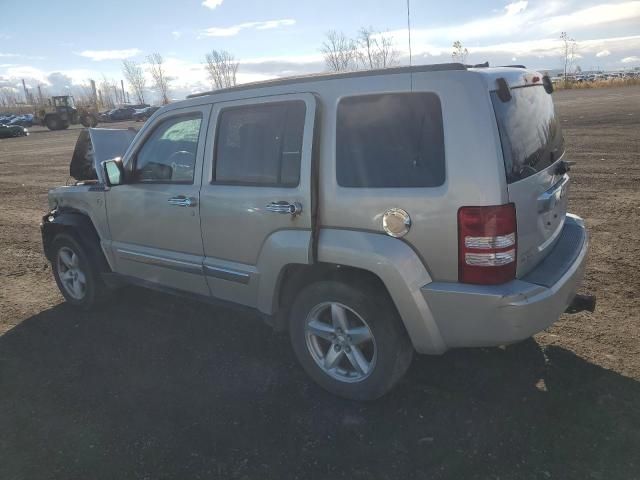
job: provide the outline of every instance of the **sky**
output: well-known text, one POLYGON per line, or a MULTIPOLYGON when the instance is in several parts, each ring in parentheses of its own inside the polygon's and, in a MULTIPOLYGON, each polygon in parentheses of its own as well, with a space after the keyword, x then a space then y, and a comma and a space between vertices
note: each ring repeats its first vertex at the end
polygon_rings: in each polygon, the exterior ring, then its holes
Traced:
MULTIPOLYGON (((31 0, 26 6, 10 0, 0 0, 0 88, 20 88, 22 78, 31 89, 41 85, 46 94, 72 93, 91 78, 100 81, 103 76, 118 82, 122 77, 122 59, 130 59, 145 65, 147 55, 156 51, 164 57, 171 82, 171 98, 180 99, 190 93, 212 89, 203 65, 205 54, 213 49, 227 50, 239 60, 238 82, 243 83, 277 77, 325 71, 325 67, 320 49, 328 31, 335 30, 354 37, 360 27, 372 27, 391 36, 401 64, 408 64, 407 0, 177 0, 111 0, 107 3, 88 0, 31 0)), ((458 39, 469 50, 468 63, 488 62, 492 65, 516 63, 543 70, 560 69, 562 64, 560 33, 566 31, 577 43, 575 63, 585 71, 596 67, 612 70, 640 67, 640 1, 566 0, 474 0, 460 1, 410 0, 412 64, 451 62, 452 43, 458 39)))

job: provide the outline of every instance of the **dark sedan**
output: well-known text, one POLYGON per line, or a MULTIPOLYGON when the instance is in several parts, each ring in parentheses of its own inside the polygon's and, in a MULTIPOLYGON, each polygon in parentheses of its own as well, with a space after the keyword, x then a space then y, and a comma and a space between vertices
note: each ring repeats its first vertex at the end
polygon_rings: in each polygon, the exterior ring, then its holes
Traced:
POLYGON ((160 107, 154 106, 148 106, 150 107, 143 108, 135 111, 133 118, 137 121, 145 121, 153 115, 160 107))
POLYGON ((131 120, 136 110, 132 107, 127 106, 123 107, 115 108, 107 112, 100 114, 100 119, 103 121, 116 121, 131 120))
POLYGON ((28 135, 27 129, 21 126, 17 125, 12 125, 0 124, 0 138, 8 138, 24 136, 28 135))

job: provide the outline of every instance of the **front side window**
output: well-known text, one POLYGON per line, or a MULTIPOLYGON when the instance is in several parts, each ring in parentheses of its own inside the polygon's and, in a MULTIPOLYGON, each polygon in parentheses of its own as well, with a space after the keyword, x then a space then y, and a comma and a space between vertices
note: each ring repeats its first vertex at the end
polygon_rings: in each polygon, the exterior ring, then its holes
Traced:
POLYGON ((299 181, 306 107, 303 101, 282 102, 229 108, 222 111, 219 116, 217 132, 214 181, 218 183, 292 187, 298 185, 299 181))
POLYGON ((338 185, 346 187, 384 188, 395 187, 435 187, 443 184, 445 179, 444 139, 442 113, 439 98, 434 93, 402 93, 369 95, 343 98, 338 105, 336 140, 336 168, 338 185))
POLYGON ((192 183, 194 176, 197 150, 201 121, 201 114, 181 116, 168 119, 159 124, 137 154, 135 166, 135 177, 138 182, 159 182, 192 183))

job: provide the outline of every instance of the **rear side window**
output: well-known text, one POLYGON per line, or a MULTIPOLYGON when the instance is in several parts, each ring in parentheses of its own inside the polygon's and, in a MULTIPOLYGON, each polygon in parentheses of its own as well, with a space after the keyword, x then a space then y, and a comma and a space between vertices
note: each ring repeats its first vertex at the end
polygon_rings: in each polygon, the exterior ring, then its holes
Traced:
POLYGON ((371 95, 344 98, 340 101, 337 114, 336 151, 337 182, 340 186, 376 188, 395 187, 435 187, 443 184, 445 179, 444 137, 440 99, 434 93, 407 93, 371 95))
POLYGON ((511 89, 511 99, 506 102, 501 101, 495 91, 491 93, 491 97, 500 135, 507 179, 508 183, 512 183, 534 174, 548 167, 564 154, 564 143, 559 121, 555 114, 551 95, 547 93, 542 86, 530 86, 511 89))
POLYGON ((306 107, 304 101, 292 101, 230 108, 222 111, 219 118, 217 136, 214 180, 220 183, 274 186, 297 186, 299 182, 301 157, 306 107))

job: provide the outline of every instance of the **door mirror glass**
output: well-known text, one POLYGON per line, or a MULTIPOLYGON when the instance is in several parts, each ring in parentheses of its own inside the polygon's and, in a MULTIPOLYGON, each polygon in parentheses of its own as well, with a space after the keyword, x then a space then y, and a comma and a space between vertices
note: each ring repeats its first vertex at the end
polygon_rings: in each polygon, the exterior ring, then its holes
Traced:
POLYGON ((102 162, 103 169, 106 181, 109 186, 115 186, 124 183, 124 169, 120 157, 102 162))

